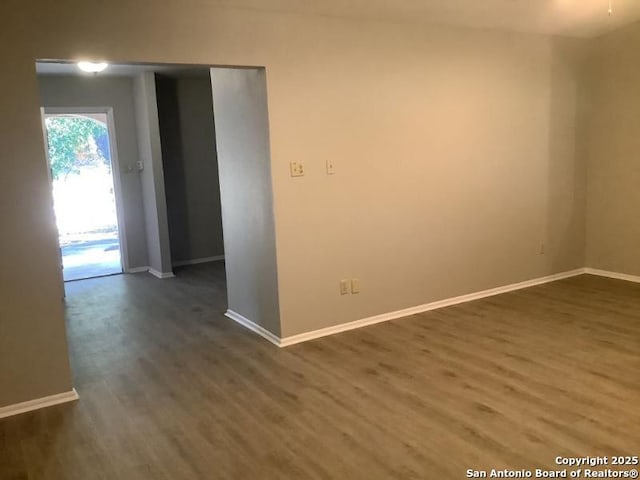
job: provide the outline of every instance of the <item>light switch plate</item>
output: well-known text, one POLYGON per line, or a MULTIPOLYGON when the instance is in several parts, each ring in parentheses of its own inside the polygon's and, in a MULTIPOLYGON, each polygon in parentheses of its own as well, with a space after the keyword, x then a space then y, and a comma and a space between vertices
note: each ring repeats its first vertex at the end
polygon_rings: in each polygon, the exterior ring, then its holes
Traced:
POLYGON ((290 165, 290 173, 292 177, 295 177, 304 176, 304 166, 302 162, 291 162, 290 165))

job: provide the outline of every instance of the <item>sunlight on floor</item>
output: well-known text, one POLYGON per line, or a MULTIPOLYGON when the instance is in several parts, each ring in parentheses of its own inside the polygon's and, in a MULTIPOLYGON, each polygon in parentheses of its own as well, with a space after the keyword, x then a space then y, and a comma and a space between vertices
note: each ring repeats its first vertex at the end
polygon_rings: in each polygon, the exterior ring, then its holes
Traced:
POLYGON ((122 272, 121 259, 119 246, 117 238, 104 238, 91 241, 86 241, 61 247, 64 267, 63 274, 65 281, 108 275, 122 272))

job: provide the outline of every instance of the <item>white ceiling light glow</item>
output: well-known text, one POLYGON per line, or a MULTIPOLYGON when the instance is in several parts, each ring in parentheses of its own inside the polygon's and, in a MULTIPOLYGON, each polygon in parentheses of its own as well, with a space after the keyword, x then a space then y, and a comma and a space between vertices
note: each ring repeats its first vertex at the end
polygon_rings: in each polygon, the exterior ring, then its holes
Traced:
POLYGON ((99 62, 95 63, 95 62, 82 61, 77 63, 78 68, 84 72, 91 73, 98 73, 104 71, 108 67, 108 63, 104 62, 99 62))

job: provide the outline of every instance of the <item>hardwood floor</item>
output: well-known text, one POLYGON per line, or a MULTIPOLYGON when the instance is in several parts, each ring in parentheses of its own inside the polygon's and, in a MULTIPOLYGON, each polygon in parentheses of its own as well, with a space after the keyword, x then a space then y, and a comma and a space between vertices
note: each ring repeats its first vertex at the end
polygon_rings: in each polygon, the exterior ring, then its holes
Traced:
POLYGON ((159 280, 145 274, 102 278, 68 284, 68 326, 73 368, 80 401, 0 420, 0 479, 462 479, 468 468, 556 468, 555 456, 640 455, 640 284, 583 276, 359 329, 281 350, 222 316, 226 303, 223 266, 219 263, 182 268, 175 279, 159 280))

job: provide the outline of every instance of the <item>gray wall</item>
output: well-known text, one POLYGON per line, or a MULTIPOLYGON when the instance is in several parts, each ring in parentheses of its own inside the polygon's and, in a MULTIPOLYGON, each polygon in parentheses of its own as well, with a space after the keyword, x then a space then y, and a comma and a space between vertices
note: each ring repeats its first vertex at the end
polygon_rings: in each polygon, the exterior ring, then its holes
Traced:
POLYGON ((158 120, 155 79, 153 73, 147 72, 134 77, 133 87, 138 136, 138 147, 139 157, 144 164, 144 168, 141 174, 142 193, 144 210, 148 258, 149 267, 159 273, 168 274, 172 272, 168 228, 162 159, 158 120))
POLYGON ((125 239, 127 247, 125 265, 131 268, 147 266, 147 252, 143 205, 141 191, 140 176, 136 168, 138 157, 138 149, 136 131, 136 122, 133 105, 133 92, 132 79, 115 77, 46 76, 39 76, 38 80, 43 107, 113 107, 119 171, 113 173, 120 176, 121 190, 121 203, 123 215, 125 239))
POLYGON ((274 221, 265 73, 264 69, 236 69, 214 68, 211 72, 216 128, 222 204, 228 299, 228 308, 277 335, 281 334, 279 310, 274 221))
POLYGON ((224 255, 217 158, 210 77, 207 70, 207 76, 195 77, 181 76, 174 78, 156 74, 158 104, 170 242, 172 262, 182 262, 224 255))

